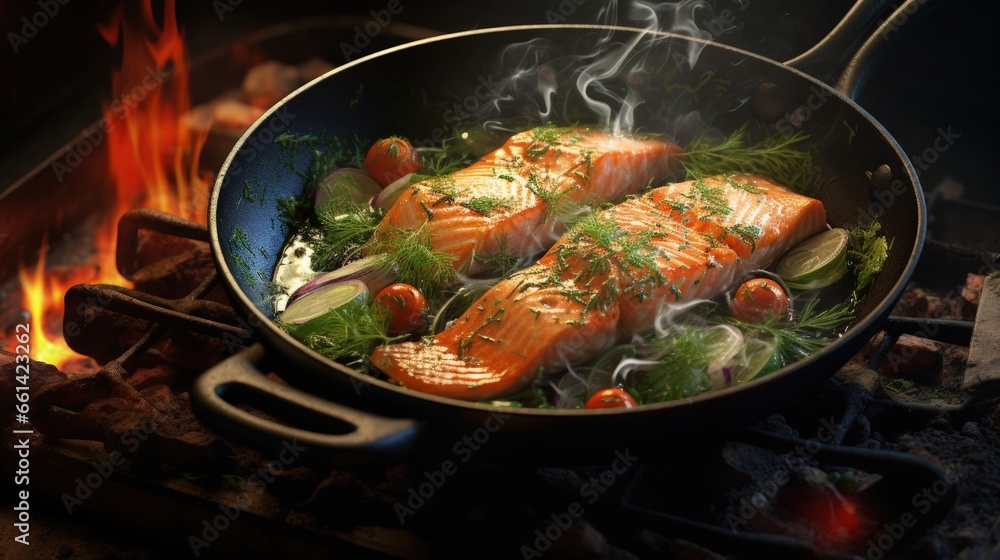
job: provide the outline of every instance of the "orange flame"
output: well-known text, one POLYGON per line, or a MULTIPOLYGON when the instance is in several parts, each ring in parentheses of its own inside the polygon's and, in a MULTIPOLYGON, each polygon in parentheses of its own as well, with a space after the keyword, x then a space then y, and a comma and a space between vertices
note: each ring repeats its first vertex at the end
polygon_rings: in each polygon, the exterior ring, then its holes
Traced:
POLYGON ((163 1, 163 27, 158 25, 150 0, 140 3, 123 1, 115 7, 108 22, 98 27, 99 34, 113 47, 121 46, 122 66, 112 72, 112 99, 102 107, 108 147, 110 179, 116 191, 115 201, 94 235, 94 252, 86 263, 63 275, 45 267, 47 246, 44 242, 39 259, 33 268, 22 264, 19 274, 24 308, 30 313, 33 321, 32 357, 63 369, 80 356, 68 348, 59 329, 45 328, 53 316, 63 316, 63 297, 69 287, 81 283, 98 283, 127 286, 132 284, 117 272, 114 256, 119 218, 127 211, 139 207, 159 209, 204 224, 210 181, 199 173, 199 155, 206 138, 206 133, 196 134, 183 124, 182 116, 190 109, 188 86, 189 58, 182 31, 177 25, 174 0, 163 1))

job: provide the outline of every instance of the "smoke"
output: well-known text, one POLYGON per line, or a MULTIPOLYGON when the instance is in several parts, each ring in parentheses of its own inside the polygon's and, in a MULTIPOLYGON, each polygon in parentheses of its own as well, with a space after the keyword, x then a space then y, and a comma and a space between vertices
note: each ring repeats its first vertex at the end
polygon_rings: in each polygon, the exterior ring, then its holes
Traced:
POLYGON ((481 115, 480 121, 488 132, 506 133, 523 127, 522 119, 546 122, 554 121, 595 123, 617 134, 636 132, 636 109, 647 102, 644 86, 647 81, 661 75, 668 63, 693 68, 705 46, 704 42, 680 40, 665 32, 711 41, 713 33, 698 26, 698 21, 711 21, 714 14, 708 0, 681 0, 657 3, 634 1, 623 9, 613 0, 598 13, 596 23, 604 27, 582 28, 568 55, 566 45, 558 45, 543 37, 509 45, 502 54, 501 63, 507 77, 501 81, 489 115, 481 115))

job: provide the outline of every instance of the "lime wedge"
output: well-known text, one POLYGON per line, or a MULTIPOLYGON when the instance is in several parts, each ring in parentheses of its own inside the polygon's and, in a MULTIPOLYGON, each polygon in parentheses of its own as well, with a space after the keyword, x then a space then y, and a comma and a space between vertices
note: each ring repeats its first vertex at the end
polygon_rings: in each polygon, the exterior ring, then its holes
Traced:
POLYGON ((765 371, 768 367, 775 353, 775 345, 771 340, 749 339, 734 359, 734 364, 732 379, 732 385, 742 384, 774 369, 765 371))
POLYGON ((834 228, 811 237, 789 250, 780 260, 774 272, 783 279, 791 289, 814 289, 824 287, 834 283, 847 273, 846 257, 849 234, 844 228, 834 228))

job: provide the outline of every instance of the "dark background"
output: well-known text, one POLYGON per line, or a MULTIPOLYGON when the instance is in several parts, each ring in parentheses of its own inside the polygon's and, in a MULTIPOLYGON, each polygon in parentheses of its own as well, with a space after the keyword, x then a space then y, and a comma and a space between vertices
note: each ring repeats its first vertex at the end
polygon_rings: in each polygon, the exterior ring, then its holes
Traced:
MULTIPOLYGON (((935 1, 919 10, 905 30, 894 34, 857 101, 884 125, 910 155, 918 155, 931 146, 940 128, 949 128, 962 137, 921 178, 927 191, 948 177, 965 185, 974 198, 995 204, 1000 201, 989 164, 998 145, 992 133, 998 119, 988 79, 994 68, 995 36, 991 31, 1000 16, 999 3, 982 0, 935 1)), ((120 56, 97 34, 97 22, 106 20, 114 1, 71 1, 64 5, 14 54, 10 33, 24 35, 24 21, 43 9, 38 0, 0 3, 0 27, 5 39, 0 46, 0 114, 0 190, 8 187, 100 118, 101 102, 109 97, 110 74, 120 56)), ((854 2, 845 0, 705 0, 716 15, 727 9, 736 17, 733 25, 715 36, 715 40, 783 61, 800 54, 825 35, 854 2)), ((612 10, 620 24, 629 24, 630 3, 612 4, 596 0, 568 0, 541 2, 480 0, 475 2, 398 0, 402 9, 385 29, 390 34, 394 25, 410 24, 441 32, 526 23, 598 23, 612 10)), ((300 3, 253 0, 179 1, 175 9, 193 58, 229 44, 235 39, 279 23, 332 14, 352 14, 371 19, 371 12, 385 10, 389 0, 315 3, 300 3)), ((711 10, 700 10, 695 20, 703 29, 711 19, 711 10)), ((154 1, 153 13, 163 13, 160 1, 154 1)))

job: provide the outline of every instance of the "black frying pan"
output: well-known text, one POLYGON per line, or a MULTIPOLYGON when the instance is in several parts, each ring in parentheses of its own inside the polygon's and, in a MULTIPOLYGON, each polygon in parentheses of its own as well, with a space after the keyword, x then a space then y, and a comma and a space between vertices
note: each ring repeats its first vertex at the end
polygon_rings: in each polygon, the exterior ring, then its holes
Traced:
MULTIPOLYGON (((491 120, 512 128, 538 125, 538 98, 529 94, 493 113, 488 85, 513 71, 502 54, 507 46, 542 39, 547 43, 541 58, 556 59, 634 40, 641 31, 623 28, 545 25, 480 30, 432 38, 383 51, 343 66, 298 90, 263 116, 238 142, 221 170, 212 195, 209 222, 213 254, 234 305, 252 327, 253 345, 200 376, 192 392, 196 409, 207 426, 258 447, 292 440, 311 448, 338 451, 340 457, 399 456, 418 448, 455 453, 472 449, 481 456, 574 459, 605 458, 617 448, 657 450, 667 440, 736 430, 816 388, 861 349, 895 305, 913 270, 925 236, 925 210, 922 192, 912 165, 889 133, 846 95, 791 67, 738 49, 670 34, 657 34, 639 92, 646 101, 634 112, 638 129, 676 132, 680 141, 710 129, 727 135, 743 124, 756 140, 777 131, 801 130, 809 134, 828 182, 819 192, 832 226, 850 226, 876 213, 894 244, 887 263, 859 307, 857 323, 841 338, 810 357, 749 384, 680 400, 625 410, 502 409, 415 392, 351 370, 317 354, 273 324, 273 305, 266 285, 288 234, 278 217, 277 200, 302 193, 304 178, 290 171, 274 138, 284 132, 303 134, 322 130, 369 139, 395 134, 438 143, 446 125, 478 127, 488 113, 491 120), (285 425, 245 411, 234 404, 245 403, 281 418, 285 425), (259 373, 273 369, 292 383, 279 385, 259 373), (247 184, 264 195, 263 201, 247 202, 247 184), (701 51, 693 68, 686 66, 692 48, 701 51)), ((583 103, 566 94, 554 109, 577 115, 583 103)), ((311 155, 301 150, 294 163, 307 169, 311 155)), ((871 16, 854 11, 843 26, 871 16)), ((843 47, 843 33, 830 40, 835 49, 843 47)))

